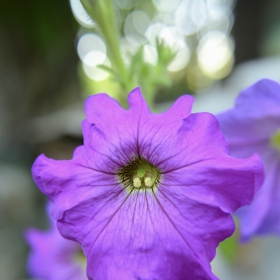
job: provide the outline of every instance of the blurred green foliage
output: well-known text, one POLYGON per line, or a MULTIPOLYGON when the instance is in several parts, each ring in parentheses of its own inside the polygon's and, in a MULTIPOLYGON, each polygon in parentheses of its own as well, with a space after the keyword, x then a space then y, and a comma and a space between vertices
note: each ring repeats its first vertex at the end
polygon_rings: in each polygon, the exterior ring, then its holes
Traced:
POLYGON ((238 253, 239 247, 242 245, 239 245, 239 236, 238 231, 239 233, 238 226, 238 222, 235 218, 236 229, 233 235, 226 239, 222 242, 219 245, 218 249, 221 253, 225 260, 226 260, 229 262, 234 262, 236 259, 238 255, 238 253))
POLYGON ((68 1, 44 0, 42 1, 31 0, 27 1, 2 1, 0 12, 0 28, 12 33, 16 32, 20 32, 23 40, 28 47, 32 46, 35 52, 41 52, 45 55, 51 57, 60 55, 64 51, 70 46, 73 45, 73 36, 76 32, 78 25, 72 15, 71 9, 68 1))

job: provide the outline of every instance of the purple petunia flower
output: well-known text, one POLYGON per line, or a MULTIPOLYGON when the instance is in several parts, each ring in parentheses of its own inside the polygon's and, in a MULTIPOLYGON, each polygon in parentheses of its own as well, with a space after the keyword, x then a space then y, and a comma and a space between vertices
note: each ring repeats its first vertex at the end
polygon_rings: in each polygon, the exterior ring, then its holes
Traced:
POLYGON ((263 182, 263 173, 261 161, 256 154, 246 160, 229 157, 226 144, 216 119, 209 113, 190 114, 193 101, 191 96, 181 96, 167 112, 160 114, 152 114, 137 87, 128 97, 130 108, 126 111, 113 99, 103 93, 88 98, 85 105, 86 119, 83 123, 84 146, 77 148, 72 159, 58 161, 39 156, 33 166, 33 177, 41 191, 52 199, 55 205, 53 214, 58 223, 58 227, 63 236, 79 242, 82 246, 87 259, 87 274, 89 279, 113 280, 190 279, 217 279, 211 272, 210 261, 214 258, 218 244, 233 233, 235 226, 230 214, 240 207, 250 203, 263 182))
POLYGON ((275 233, 280 234, 280 85, 272 80, 264 79, 251 86, 240 93, 236 100, 235 108, 232 109, 217 116, 220 123, 221 129, 225 136, 228 143, 231 155, 241 158, 247 157, 256 152, 259 153, 264 163, 266 178, 263 186, 251 205, 243 207, 235 213, 240 218, 241 228, 241 240, 245 241, 250 239, 256 234, 260 234, 275 233))
MULTIPOLYGON (((31 248, 31 252, 28 259, 28 272, 31 277, 36 277, 36 279, 47 280, 84 280, 88 279, 86 275, 86 260, 78 243, 64 238, 60 235, 56 226, 56 222, 50 214, 49 216, 51 224, 51 229, 48 231, 43 231, 35 229, 30 229, 26 231, 25 236, 26 239, 31 248)), ((48 215, 50 213, 51 203, 48 204, 48 215)))

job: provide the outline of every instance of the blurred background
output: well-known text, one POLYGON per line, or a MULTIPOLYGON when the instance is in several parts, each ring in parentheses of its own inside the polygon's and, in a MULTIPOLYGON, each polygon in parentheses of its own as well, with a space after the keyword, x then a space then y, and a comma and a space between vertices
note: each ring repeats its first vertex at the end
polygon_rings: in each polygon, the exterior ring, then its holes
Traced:
MULTIPOLYGON (((196 97, 194 112, 205 111, 216 113, 232 106, 236 95, 243 89, 261 78, 268 77, 280 81, 280 0, 274 0, 140 0, 112 0, 117 37, 105 32, 98 18, 92 21, 79 0, 61 1, 52 0, 44 1, 28 0, 30 1, 2 1, 0 10, 0 279, 7 280, 28 279, 25 267, 29 249, 24 240, 24 230, 29 227, 48 228, 48 222, 45 213, 46 198, 39 192, 32 179, 30 169, 36 157, 42 153, 54 159, 70 159, 74 148, 83 143, 80 124, 84 118, 83 103, 86 97, 94 93, 105 92, 118 99, 123 106, 129 90, 139 84, 154 111, 166 110, 178 96, 187 93, 196 97), (127 80, 121 80, 121 68, 127 76, 127 80), (115 40, 116 45, 110 45, 110 39, 115 40)), ((280 240, 272 238, 256 239, 251 243, 234 249, 233 257, 220 252, 213 263, 214 273, 222 279, 280 279, 280 240)), ((103 24, 111 24, 109 18, 103 24)))

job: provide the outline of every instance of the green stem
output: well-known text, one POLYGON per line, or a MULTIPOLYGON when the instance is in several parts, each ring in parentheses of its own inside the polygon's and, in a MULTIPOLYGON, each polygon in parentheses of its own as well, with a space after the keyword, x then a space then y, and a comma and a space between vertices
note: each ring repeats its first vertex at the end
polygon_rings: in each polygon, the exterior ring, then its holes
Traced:
POLYGON ((123 91, 125 91, 125 96, 121 93, 122 99, 123 99, 135 86, 131 79, 128 71, 121 56, 120 50, 119 39, 119 33, 116 24, 115 16, 113 6, 111 0, 80 0, 85 9, 92 18, 99 26, 103 34, 105 40, 107 44, 107 47, 109 52, 109 56, 112 62, 112 68, 119 74, 120 78, 120 84, 123 91))

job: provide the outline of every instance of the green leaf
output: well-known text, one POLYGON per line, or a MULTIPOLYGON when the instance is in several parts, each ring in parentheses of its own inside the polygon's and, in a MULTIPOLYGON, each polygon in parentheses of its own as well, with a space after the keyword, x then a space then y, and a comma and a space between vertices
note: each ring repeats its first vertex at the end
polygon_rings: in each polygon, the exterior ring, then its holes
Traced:
POLYGON ((97 68, 101 69, 115 76, 119 75, 111 68, 107 66, 100 64, 101 65, 97 65, 97 68))

